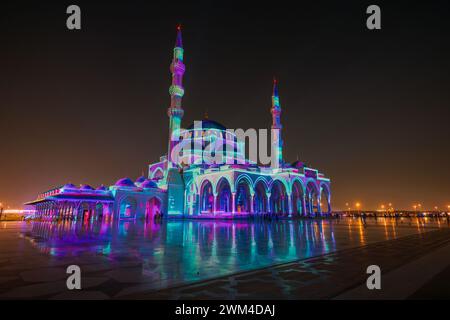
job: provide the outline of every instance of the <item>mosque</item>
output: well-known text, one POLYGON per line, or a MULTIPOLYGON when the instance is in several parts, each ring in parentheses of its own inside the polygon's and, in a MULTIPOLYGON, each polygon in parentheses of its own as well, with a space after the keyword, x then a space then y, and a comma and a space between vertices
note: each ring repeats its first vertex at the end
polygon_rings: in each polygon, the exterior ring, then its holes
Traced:
POLYGON ((245 149, 234 132, 227 129, 216 121, 205 119, 183 130, 181 124, 184 113, 182 102, 184 91, 182 81, 185 70, 181 28, 178 27, 176 41, 171 65, 172 83, 169 90, 171 102, 167 112, 169 119, 169 137, 167 155, 161 157, 159 162, 148 165, 148 175, 139 177, 134 181, 129 178, 119 179, 114 185, 107 187, 103 185, 95 189, 88 185, 76 186, 70 183, 39 194, 36 199, 27 203, 35 208, 35 218, 47 220, 67 219, 74 220, 106 219, 117 220, 123 219, 186 218, 205 218, 228 219, 271 216, 291 218, 300 217, 316 217, 331 214, 331 197, 330 180, 317 170, 309 167, 298 160, 292 163, 284 162, 282 154, 283 143, 281 133, 281 109, 278 91, 278 83, 274 81, 271 107, 272 123, 271 150, 276 152, 275 162, 268 166, 258 164, 245 158, 245 149), (214 150, 219 150, 222 161, 205 161, 201 151, 212 146, 214 150), (197 148, 185 148, 194 144, 197 148))

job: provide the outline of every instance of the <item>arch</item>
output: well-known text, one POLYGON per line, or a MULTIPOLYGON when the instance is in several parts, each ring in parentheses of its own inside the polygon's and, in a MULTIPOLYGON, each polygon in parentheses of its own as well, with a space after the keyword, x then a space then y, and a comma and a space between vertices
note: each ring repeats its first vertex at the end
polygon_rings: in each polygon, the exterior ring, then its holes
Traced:
POLYGON ((152 197, 146 201, 145 220, 147 221, 151 221, 153 220, 157 217, 161 217, 162 216, 161 207, 161 201, 158 197, 154 196, 155 197, 152 197))
POLYGON ((287 192, 291 192, 289 191, 291 190, 288 182, 283 178, 279 177, 272 180, 271 184, 269 186, 270 190, 272 190, 273 185, 278 182, 279 183, 280 183, 284 186, 284 190, 287 192))
POLYGON ((290 187, 291 193, 295 190, 293 190, 294 185, 296 182, 300 185, 303 190, 304 194, 306 190, 305 188, 305 184, 303 180, 298 177, 293 177, 293 179, 291 181, 291 189, 290 187))
POLYGON ((256 214, 261 214, 266 213, 268 212, 267 203, 267 186, 266 181, 262 179, 258 181, 259 178, 258 178, 253 188, 255 193, 254 194, 254 202, 253 207, 255 215, 256 214))
POLYGON ((271 185, 270 206, 270 210, 272 214, 279 215, 286 215, 289 211, 288 206, 289 206, 288 202, 288 198, 286 190, 287 190, 285 184, 281 180, 275 179, 271 185))
POLYGON ((214 185, 214 190, 215 194, 218 194, 218 189, 219 183, 222 183, 222 180, 225 180, 228 184, 230 187, 232 191, 234 186, 234 185, 230 178, 229 177, 224 175, 219 178, 214 185))
POLYGON ((241 213, 241 212, 250 213, 251 211, 252 192, 253 194, 251 179, 246 176, 243 178, 237 178, 235 185, 235 208, 236 212, 241 213))
POLYGON ((331 200, 330 202, 331 194, 329 188, 329 186, 325 183, 320 183, 320 198, 319 196, 320 204, 320 212, 327 215, 331 213, 331 200))
POLYGON ((304 190, 308 191, 308 189, 314 189, 314 190, 317 194, 319 191, 317 184, 317 183, 314 179, 310 178, 306 181, 306 189, 304 190))
POLYGON ((225 177, 221 177, 223 178, 220 178, 216 186, 217 197, 216 202, 216 212, 231 212, 232 210, 232 199, 231 186, 228 179, 225 177))
POLYGON ((307 181, 306 190, 306 208, 307 214, 312 216, 320 214, 320 208, 319 197, 320 197, 316 182, 314 180, 310 179, 307 181))
POLYGON ((304 216, 305 214, 305 190, 303 184, 300 179, 294 179, 292 185, 292 191, 291 195, 292 201, 292 215, 295 216, 304 216))
POLYGON ((212 213, 214 210, 214 201, 213 186, 211 182, 207 179, 204 179, 202 183, 200 190, 200 213, 212 213))
POLYGON ((135 198, 127 196, 120 201, 119 208, 119 219, 134 219, 136 216, 137 202, 135 198))
POLYGON ((244 174, 240 174, 235 181, 235 185, 234 183, 235 188, 234 191, 237 192, 238 190, 238 185, 244 181, 245 181, 248 186, 249 190, 253 190, 253 184, 252 180, 248 175, 244 174))
POLYGON ((266 178, 262 176, 259 176, 255 181, 253 185, 253 190, 257 191, 256 190, 256 188, 257 184, 262 183, 264 188, 265 188, 265 193, 268 193, 270 189, 269 188, 269 184, 266 178))

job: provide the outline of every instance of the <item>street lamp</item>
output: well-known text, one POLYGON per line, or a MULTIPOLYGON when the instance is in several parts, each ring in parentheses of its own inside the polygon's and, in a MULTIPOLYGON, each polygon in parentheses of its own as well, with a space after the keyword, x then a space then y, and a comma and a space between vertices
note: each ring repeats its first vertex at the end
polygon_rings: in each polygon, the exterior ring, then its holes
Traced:
POLYGON ((355 205, 357 209, 358 213, 359 216, 360 214, 359 209, 361 205, 358 201, 355 205))

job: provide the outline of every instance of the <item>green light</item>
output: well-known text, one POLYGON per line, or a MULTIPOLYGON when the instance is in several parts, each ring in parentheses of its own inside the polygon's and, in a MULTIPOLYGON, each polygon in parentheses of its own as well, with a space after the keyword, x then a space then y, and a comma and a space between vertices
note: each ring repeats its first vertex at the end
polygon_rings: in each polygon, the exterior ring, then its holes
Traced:
POLYGON ((182 61, 183 59, 183 55, 184 51, 183 48, 177 47, 175 48, 174 49, 174 55, 175 59, 177 59, 182 61))
POLYGON ((276 96, 271 97, 273 98, 273 105, 275 106, 279 106, 279 98, 280 97, 276 96))
POLYGON ((184 89, 181 87, 176 85, 172 85, 171 87, 170 85, 169 91, 170 95, 175 95, 181 97, 184 95, 184 89))

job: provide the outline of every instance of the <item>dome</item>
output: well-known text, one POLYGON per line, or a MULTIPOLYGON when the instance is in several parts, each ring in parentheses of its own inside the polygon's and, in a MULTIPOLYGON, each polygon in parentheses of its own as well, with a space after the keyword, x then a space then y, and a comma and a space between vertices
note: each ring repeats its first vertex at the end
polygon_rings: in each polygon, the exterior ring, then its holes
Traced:
POLYGON ((106 191, 107 189, 104 185, 100 185, 102 186, 99 186, 96 190, 102 191, 106 191))
POLYGON ((153 188, 158 188, 157 184, 155 184, 157 183, 151 180, 146 180, 142 183, 141 187, 146 189, 153 188))
POLYGON ((141 183, 145 181, 147 179, 143 176, 139 176, 141 177, 137 178, 135 182, 137 183, 141 183))
POLYGON ((80 190, 94 190, 94 188, 90 187, 92 186, 86 185, 82 185, 80 188, 80 190))
POLYGON ((305 167, 305 164, 302 162, 298 160, 297 160, 290 165, 294 168, 301 168, 305 167))
POLYGON ((77 189, 77 187, 73 184, 69 183, 67 184, 66 184, 62 187, 65 189, 77 189))
POLYGON ((129 178, 121 178, 123 179, 119 179, 115 184, 115 186, 126 187, 135 187, 135 185, 133 181, 129 178))
MULTIPOLYGON (((203 119, 202 121, 201 119, 202 126, 202 130, 215 129, 221 130, 224 131, 226 130, 226 127, 219 123, 213 120, 207 119, 203 119)), ((186 129, 190 130, 194 129, 194 123, 193 123, 186 129)))

